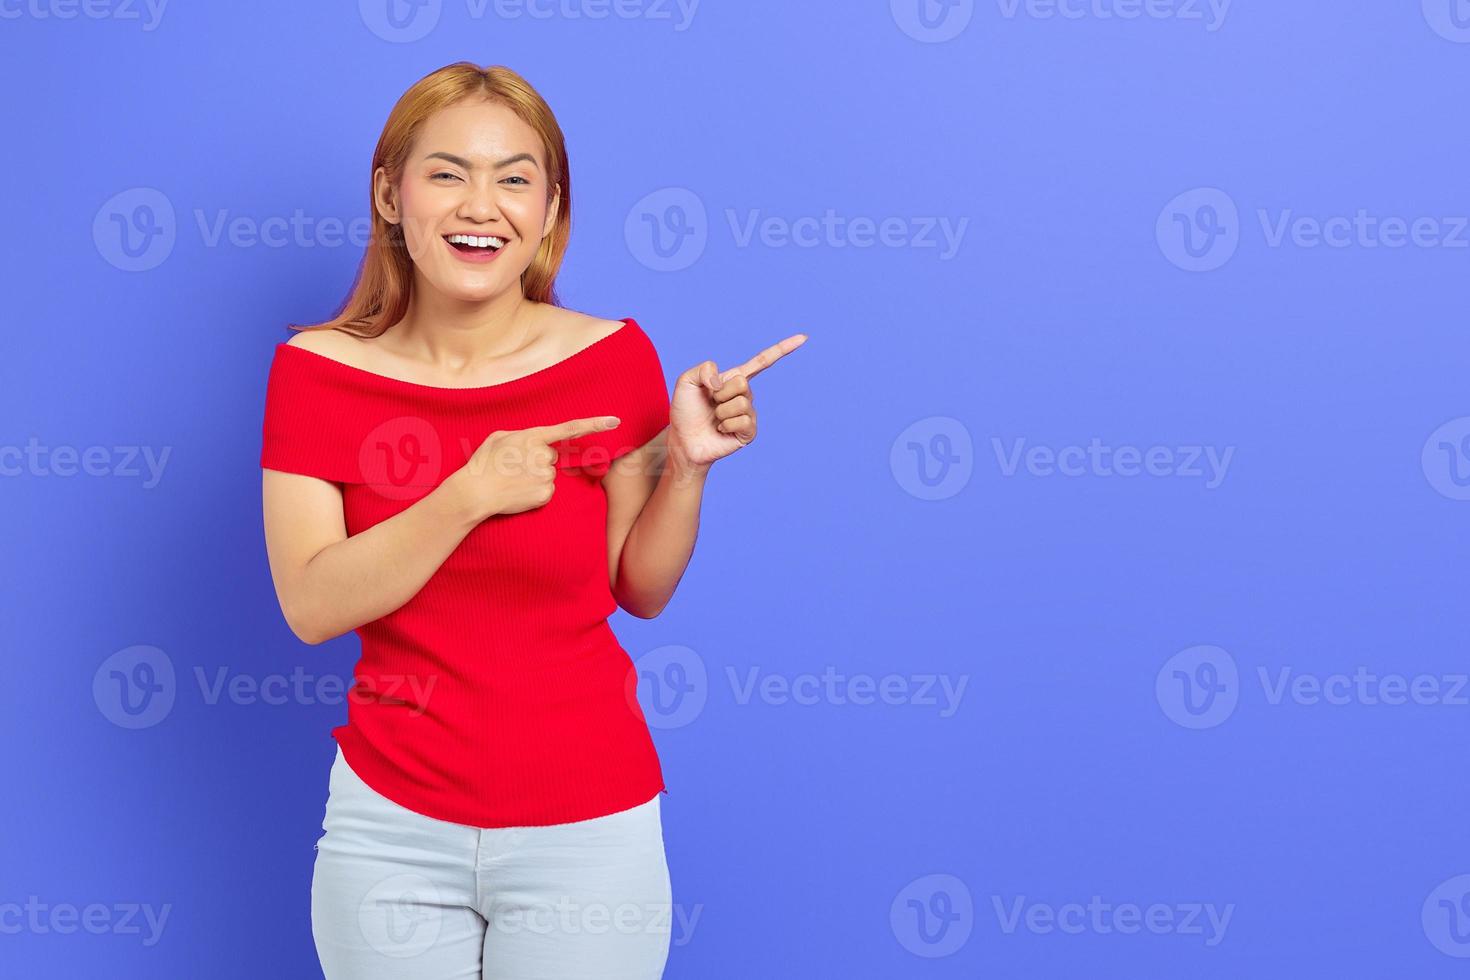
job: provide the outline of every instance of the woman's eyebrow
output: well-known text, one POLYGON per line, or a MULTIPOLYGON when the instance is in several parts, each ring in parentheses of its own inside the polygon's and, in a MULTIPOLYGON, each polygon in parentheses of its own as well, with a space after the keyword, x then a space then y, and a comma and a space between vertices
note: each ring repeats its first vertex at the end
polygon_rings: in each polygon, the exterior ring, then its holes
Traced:
MULTIPOLYGON (((447 152, 437 151, 426 155, 425 159, 441 158, 457 165, 467 170, 474 170, 474 165, 469 160, 447 152)), ((496 162, 492 165, 492 169, 498 169, 523 160, 527 161, 539 169, 539 165, 532 153, 522 152, 496 162)))

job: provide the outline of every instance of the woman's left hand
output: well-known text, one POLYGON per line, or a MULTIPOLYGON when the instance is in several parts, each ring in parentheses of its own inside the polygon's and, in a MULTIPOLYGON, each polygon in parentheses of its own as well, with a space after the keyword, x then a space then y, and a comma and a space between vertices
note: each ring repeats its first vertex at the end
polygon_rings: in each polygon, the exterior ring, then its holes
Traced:
POLYGON ((804 343, 808 335, 795 334, 767 348, 739 366, 720 372, 711 359, 686 370, 677 380, 670 409, 669 451, 687 466, 705 467, 750 443, 756 436, 756 414, 749 379, 804 343))

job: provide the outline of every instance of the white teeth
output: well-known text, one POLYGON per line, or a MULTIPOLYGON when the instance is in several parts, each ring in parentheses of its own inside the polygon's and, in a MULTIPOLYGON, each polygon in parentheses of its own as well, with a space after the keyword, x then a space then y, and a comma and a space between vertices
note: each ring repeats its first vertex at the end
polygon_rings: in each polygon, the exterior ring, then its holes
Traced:
POLYGON ((482 248, 493 247, 498 249, 505 244, 503 239, 490 236, 472 236, 456 234, 447 236, 447 240, 452 244, 465 244, 475 247, 482 248))

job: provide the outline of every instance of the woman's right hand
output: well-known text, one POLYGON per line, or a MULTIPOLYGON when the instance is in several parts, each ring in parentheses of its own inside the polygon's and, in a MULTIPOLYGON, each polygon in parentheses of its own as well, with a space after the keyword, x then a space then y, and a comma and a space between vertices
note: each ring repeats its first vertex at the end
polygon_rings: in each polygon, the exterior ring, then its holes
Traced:
POLYGON ((515 514, 545 505, 553 497, 557 452, 550 444, 590 433, 616 428, 621 422, 615 415, 570 420, 562 423, 517 430, 502 430, 491 433, 461 468, 450 476, 459 482, 459 491, 467 497, 471 511, 482 519, 498 514, 515 514))

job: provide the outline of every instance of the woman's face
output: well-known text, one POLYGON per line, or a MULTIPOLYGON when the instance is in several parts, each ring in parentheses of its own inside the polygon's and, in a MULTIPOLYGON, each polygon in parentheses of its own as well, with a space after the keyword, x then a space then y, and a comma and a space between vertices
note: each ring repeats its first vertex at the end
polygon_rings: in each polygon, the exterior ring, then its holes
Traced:
POLYGON ((536 132, 505 106, 480 102, 447 107, 430 118, 420 132, 406 162, 399 187, 393 188, 381 167, 375 175, 375 196, 383 218, 400 223, 416 272, 415 287, 430 286, 452 298, 469 302, 483 301, 509 290, 519 293, 521 276, 533 260, 540 242, 553 226, 560 193, 552 195, 541 144, 536 132), (490 248, 450 244, 452 234, 497 238, 490 248))

